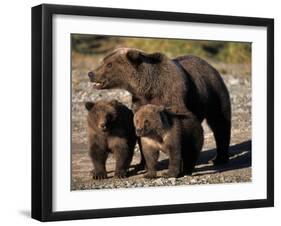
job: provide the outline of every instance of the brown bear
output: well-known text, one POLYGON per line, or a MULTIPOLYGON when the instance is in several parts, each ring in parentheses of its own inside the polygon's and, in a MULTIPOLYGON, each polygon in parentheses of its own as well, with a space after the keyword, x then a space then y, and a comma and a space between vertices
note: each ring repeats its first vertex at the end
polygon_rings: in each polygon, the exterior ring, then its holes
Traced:
POLYGON ((100 65, 94 70, 89 72, 88 75, 95 88, 100 89, 122 88, 128 91, 132 94, 132 99, 136 110, 141 106, 149 103, 159 105, 170 106, 174 112, 183 112, 187 110, 191 111, 198 119, 201 123, 205 118, 214 134, 217 147, 217 156, 214 162, 216 164, 224 163, 228 161, 228 150, 230 141, 231 129, 231 106, 229 94, 226 86, 218 71, 204 60, 194 56, 183 56, 171 59, 164 54, 156 52, 150 54, 136 49, 126 48, 119 48, 114 51, 105 57, 100 65))
POLYGON ((141 137, 142 148, 147 168, 146 178, 152 178, 156 177, 157 162, 160 150, 167 154, 169 157, 169 163, 168 172, 162 175, 165 177, 177 177, 181 175, 191 175, 194 168, 203 144, 203 130, 201 124, 196 117, 191 112, 179 113, 174 113, 162 106, 148 104, 141 107, 134 115, 134 122, 137 136, 141 137))
POLYGON ((113 152, 116 161, 114 177, 120 178, 125 177, 131 162, 137 137, 136 138, 133 120, 133 115, 132 111, 118 101, 114 100, 111 101, 86 102, 85 106, 88 111, 87 121, 88 125, 88 137, 90 153, 89 153, 94 166, 93 175, 93 179, 103 179, 107 177, 106 166, 106 162, 109 152, 113 152))

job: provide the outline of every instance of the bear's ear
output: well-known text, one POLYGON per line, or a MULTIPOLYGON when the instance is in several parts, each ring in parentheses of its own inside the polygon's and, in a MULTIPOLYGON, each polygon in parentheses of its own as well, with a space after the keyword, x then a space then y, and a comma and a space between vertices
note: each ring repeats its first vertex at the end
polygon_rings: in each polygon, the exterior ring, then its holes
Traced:
POLYGON ((92 109, 95 104, 92 102, 86 102, 85 104, 85 108, 89 111, 92 109))
POLYGON ((161 106, 160 109, 160 113, 159 111, 161 121, 164 127, 170 127, 170 123, 171 125, 168 113, 166 111, 164 106, 161 106))
POLYGON ((129 50, 126 55, 126 56, 132 63, 139 64, 141 63, 143 58, 141 52, 137 50, 129 50))
POLYGON ((150 64, 160 63, 163 59, 164 55, 162 53, 158 52, 152 53, 148 53, 142 52, 138 50, 129 50, 126 55, 129 60, 133 63, 137 64, 141 64, 143 62, 152 63, 150 64))
POLYGON ((120 105, 120 102, 116 100, 112 100, 111 99, 110 104, 116 107, 120 105))
POLYGON ((141 53, 141 54, 145 59, 151 63, 159 63, 163 60, 164 56, 163 54, 159 52, 155 52, 155 53, 148 54, 144 53, 141 53))
POLYGON ((173 117, 186 118, 190 117, 190 113, 188 111, 184 112, 173 111, 172 107, 165 107, 164 111, 170 116, 173 117))
POLYGON ((170 120, 167 113, 165 111, 161 111, 160 114, 160 118, 163 125, 163 126, 167 128, 171 126, 170 120))
POLYGON ((168 106, 160 105, 159 108, 161 112, 165 112, 166 114, 175 113, 172 111, 172 107, 170 106, 168 106))

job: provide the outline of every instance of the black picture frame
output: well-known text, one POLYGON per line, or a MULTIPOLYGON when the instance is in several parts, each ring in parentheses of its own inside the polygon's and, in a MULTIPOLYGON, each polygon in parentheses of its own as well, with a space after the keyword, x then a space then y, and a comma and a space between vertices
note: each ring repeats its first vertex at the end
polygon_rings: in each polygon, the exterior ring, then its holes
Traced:
POLYGON ((32 218, 42 221, 71 220, 74 219, 97 218, 116 217, 140 215, 162 214, 188 212, 236 209, 266 207, 274 206, 274 19, 230 16, 209 15, 169 12, 150 11, 110 8, 105 8, 74 6, 43 4, 32 8, 32 218), (52 19, 55 14, 122 18, 188 22, 252 26, 267 27, 267 198, 254 200, 240 201, 215 202, 190 204, 177 204, 154 206, 85 210, 79 210, 56 212, 52 210, 52 112, 52 100, 53 96, 52 91, 52 19))

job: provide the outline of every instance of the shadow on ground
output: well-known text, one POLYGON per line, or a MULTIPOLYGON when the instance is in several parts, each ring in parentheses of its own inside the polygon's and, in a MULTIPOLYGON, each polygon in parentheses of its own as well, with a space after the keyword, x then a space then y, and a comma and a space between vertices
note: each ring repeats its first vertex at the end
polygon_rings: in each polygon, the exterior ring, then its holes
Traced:
MULTIPOLYGON (((239 169, 246 168, 251 166, 251 140, 247 141, 233 145, 229 148, 230 159, 228 163, 222 165, 216 166, 212 164, 211 160, 215 158, 216 154, 216 149, 212 149, 204 151, 200 153, 200 157, 198 161, 197 165, 192 175, 195 176, 218 173, 233 170, 239 169)), ((158 165, 158 170, 163 170, 168 168, 168 159, 163 159, 165 160, 160 161, 158 165)))

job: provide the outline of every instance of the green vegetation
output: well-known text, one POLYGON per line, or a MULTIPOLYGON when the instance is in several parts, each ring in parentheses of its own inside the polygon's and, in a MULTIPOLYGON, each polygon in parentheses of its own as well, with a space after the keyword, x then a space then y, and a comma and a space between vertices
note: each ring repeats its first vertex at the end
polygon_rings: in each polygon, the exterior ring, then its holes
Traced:
POLYGON ((128 47, 141 49, 148 52, 153 52, 160 51, 166 53, 169 57, 173 57, 183 55, 195 55, 210 60, 220 62, 236 64, 249 64, 251 61, 251 43, 232 42, 212 41, 181 40, 175 39, 130 38, 124 37, 97 36, 95 35, 72 35, 72 47, 73 51, 85 54, 104 54, 118 47, 128 47))

